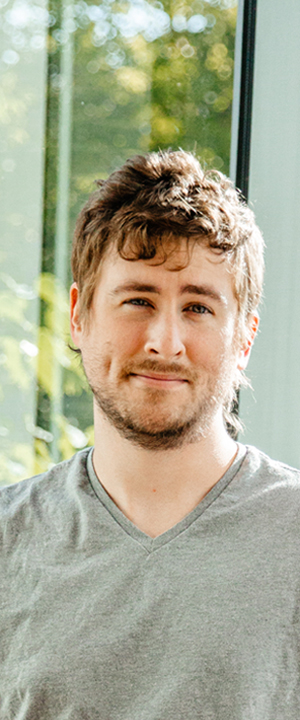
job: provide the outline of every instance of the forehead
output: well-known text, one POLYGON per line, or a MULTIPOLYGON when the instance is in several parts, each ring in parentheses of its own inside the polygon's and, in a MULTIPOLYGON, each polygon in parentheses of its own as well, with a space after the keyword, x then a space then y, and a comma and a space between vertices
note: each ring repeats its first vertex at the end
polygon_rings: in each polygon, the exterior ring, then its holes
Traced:
POLYGON ((186 245, 182 245, 172 251, 165 261, 162 253, 156 255, 152 260, 127 260, 121 257, 115 248, 111 249, 102 261, 95 290, 95 294, 112 291, 122 283, 138 281, 157 286, 162 292, 179 292, 184 284, 208 284, 217 291, 223 293, 228 298, 235 299, 232 267, 226 256, 206 246, 196 244, 187 251, 186 245))

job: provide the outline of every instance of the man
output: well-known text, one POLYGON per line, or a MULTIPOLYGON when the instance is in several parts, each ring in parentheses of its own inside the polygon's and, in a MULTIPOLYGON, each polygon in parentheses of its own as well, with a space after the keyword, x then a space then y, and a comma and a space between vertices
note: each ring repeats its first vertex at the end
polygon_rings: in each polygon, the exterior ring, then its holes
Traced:
POLYGON ((299 472, 273 461, 254 448, 247 448, 235 441, 227 428, 236 421, 230 413, 234 395, 245 369, 258 324, 257 310, 262 286, 263 242, 252 214, 224 175, 203 172, 193 155, 181 151, 153 153, 131 159, 103 183, 81 212, 75 232, 72 262, 74 281, 71 290, 71 334, 94 396, 95 448, 85 450, 46 473, 1 491, 2 562, 0 716, 4 720, 248 720, 300 720, 298 523, 299 472))

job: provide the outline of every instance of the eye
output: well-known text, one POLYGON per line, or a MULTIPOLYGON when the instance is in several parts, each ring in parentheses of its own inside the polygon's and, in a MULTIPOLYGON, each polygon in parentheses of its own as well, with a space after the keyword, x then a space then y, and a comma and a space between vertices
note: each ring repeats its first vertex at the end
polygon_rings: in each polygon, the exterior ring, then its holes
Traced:
POLYGON ((212 314, 212 311, 201 303, 195 303, 191 305, 189 305, 186 309, 185 307, 185 311, 191 312, 195 314, 212 314))
POLYGON ((140 307, 152 307, 152 305, 146 300, 142 298, 136 297, 138 298, 133 298, 125 301, 124 304, 137 306, 140 307))

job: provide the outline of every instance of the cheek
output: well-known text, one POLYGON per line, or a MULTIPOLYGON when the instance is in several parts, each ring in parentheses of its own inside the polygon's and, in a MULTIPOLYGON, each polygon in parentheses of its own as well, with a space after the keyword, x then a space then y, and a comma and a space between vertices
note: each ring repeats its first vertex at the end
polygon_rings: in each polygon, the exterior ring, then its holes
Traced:
POLYGON ((127 326, 123 321, 118 328, 116 325, 114 336, 114 342, 116 354, 129 356, 137 352, 142 349, 145 343, 145 334, 144 329, 140 324, 136 326, 132 323, 127 326))
POLYGON ((212 330, 204 334, 199 335, 190 346, 189 358, 192 362, 210 371, 217 372, 221 364, 228 359, 233 357, 234 353, 233 335, 232 326, 227 327, 217 331, 212 330))
POLYGON ((124 327, 124 324, 120 324, 120 327, 114 327, 113 332, 110 332, 110 338, 99 347, 98 353, 101 358, 101 363, 103 368, 106 373, 110 372, 118 374, 124 365, 133 358, 142 353, 143 347, 143 333, 137 329, 124 327))
POLYGON ((234 317, 230 317, 225 325, 222 329, 219 336, 219 343, 223 350, 226 354, 234 352, 235 347, 237 338, 236 323, 234 317))

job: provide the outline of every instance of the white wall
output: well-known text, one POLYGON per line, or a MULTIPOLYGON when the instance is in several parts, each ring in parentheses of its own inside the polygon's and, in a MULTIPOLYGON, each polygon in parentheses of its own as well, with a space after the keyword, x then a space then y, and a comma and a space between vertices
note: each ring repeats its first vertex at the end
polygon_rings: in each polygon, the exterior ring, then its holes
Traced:
POLYGON ((253 206, 267 246, 265 296, 261 311, 260 333, 254 347, 248 370, 254 390, 253 394, 248 390, 241 391, 241 416, 247 428, 240 440, 256 445, 274 458, 300 467, 300 41, 300 0, 258 0, 250 175, 249 199, 253 206))

